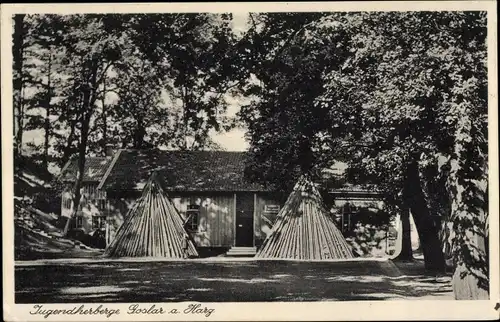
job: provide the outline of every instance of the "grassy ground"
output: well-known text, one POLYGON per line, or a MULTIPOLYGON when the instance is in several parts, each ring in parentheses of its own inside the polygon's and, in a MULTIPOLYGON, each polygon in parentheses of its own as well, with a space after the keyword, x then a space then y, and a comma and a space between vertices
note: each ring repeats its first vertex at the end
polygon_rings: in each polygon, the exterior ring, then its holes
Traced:
POLYGON ((437 279, 433 276, 425 276, 418 267, 423 263, 400 264, 400 268, 389 261, 319 262, 246 261, 140 262, 122 262, 112 261, 98 262, 88 261, 84 263, 70 262, 54 262, 38 265, 25 263, 16 266, 16 303, 104 302, 165 302, 188 301, 215 302, 232 301, 316 301, 361 300, 427 299, 452 299, 449 277, 437 279))

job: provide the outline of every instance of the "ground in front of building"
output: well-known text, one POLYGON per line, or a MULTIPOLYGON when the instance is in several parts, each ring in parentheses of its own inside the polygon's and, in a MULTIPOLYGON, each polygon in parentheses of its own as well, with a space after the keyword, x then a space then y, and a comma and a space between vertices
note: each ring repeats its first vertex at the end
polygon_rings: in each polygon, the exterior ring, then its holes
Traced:
POLYGON ((417 260, 410 264, 394 263, 390 261, 306 262, 282 261, 230 260, 226 259, 209 261, 152 261, 148 262, 130 261, 95 261, 91 260, 76 262, 72 261, 16 262, 16 303, 125 302, 168 302, 189 301, 212 302, 298 301, 339 301, 358 300, 453 299, 449 275, 440 277, 424 275, 423 262, 417 260))

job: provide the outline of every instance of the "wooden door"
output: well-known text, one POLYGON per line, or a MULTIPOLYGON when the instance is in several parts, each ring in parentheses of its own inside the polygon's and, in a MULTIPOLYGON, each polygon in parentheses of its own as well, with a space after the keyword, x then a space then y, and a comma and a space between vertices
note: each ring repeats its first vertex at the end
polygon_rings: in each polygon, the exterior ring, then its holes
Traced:
POLYGON ((254 195, 250 193, 243 194, 236 194, 236 235, 235 246, 248 247, 254 246, 254 231, 253 227, 254 215, 254 195))

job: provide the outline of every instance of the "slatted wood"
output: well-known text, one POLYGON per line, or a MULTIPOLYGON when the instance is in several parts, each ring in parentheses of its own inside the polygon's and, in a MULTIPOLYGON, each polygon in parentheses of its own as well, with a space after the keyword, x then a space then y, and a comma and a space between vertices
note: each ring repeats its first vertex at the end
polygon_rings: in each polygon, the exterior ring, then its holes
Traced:
POLYGON ((354 258, 351 248, 335 224, 333 219, 324 207, 321 196, 312 182, 303 176, 297 183, 278 215, 271 232, 257 253, 255 258, 260 258, 318 260, 354 258))
MULTIPOLYGON (((105 256, 112 257, 156 257, 179 258, 185 257, 183 248, 184 240, 188 235, 183 226, 183 220, 163 190, 154 173, 144 188, 142 195, 137 201, 127 214, 124 222, 118 231, 115 238, 105 250, 105 256)), ((188 243, 187 255, 195 258, 198 254, 194 245, 190 239, 188 243)))

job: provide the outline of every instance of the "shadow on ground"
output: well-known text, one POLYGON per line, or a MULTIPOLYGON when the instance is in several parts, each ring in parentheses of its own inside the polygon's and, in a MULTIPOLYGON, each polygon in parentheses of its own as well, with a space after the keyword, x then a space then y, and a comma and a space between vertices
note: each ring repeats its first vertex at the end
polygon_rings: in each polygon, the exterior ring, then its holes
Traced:
POLYGON ((56 264, 32 266, 17 266, 15 271, 16 303, 110 302, 167 302, 190 301, 210 302, 297 301, 374 300, 416 299, 425 297, 452 299, 449 277, 438 279, 434 276, 425 276, 414 269, 412 275, 407 275, 391 262, 355 262, 329 263, 269 262, 163 262, 118 262, 67 264, 56 264))

